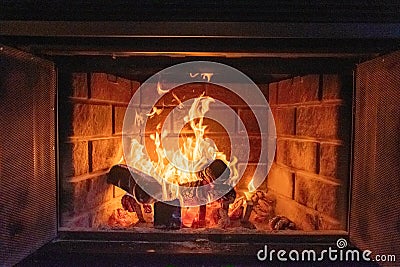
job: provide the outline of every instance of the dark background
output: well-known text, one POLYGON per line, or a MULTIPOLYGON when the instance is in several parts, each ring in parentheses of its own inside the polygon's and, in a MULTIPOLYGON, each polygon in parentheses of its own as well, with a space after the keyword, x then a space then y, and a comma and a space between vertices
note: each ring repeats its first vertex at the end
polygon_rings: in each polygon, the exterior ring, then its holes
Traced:
POLYGON ((0 20, 35 20, 104 21, 108 20, 119 21, 245 21, 252 22, 256 21, 271 22, 393 22, 400 22, 400 1, 375 0, 353 1, 336 1, 332 0, 314 1, 298 1, 294 0, 274 1, 191 1, 173 0, 163 1, 159 0, 145 1, 108 0, 104 1, 88 0, 84 1, 70 0, 0 0, 0 20))

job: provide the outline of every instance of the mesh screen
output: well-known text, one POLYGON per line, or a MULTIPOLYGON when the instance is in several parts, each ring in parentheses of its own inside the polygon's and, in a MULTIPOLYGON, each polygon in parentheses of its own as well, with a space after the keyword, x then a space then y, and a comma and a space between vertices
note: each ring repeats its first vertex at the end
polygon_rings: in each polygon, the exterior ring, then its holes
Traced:
POLYGON ((360 64, 357 70, 356 105, 354 161, 350 222, 350 237, 352 242, 362 249, 369 249, 375 254, 394 254, 399 262, 400 258, 400 214, 399 210, 400 198, 400 87, 400 51, 392 54, 360 64))
POLYGON ((56 186, 55 163, 55 127, 54 114, 56 73, 53 64, 43 60, 35 58, 30 55, 4 46, 0 46, 0 137, 0 261, 0 265, 8 266, 14 264, 56 236, 56 186))

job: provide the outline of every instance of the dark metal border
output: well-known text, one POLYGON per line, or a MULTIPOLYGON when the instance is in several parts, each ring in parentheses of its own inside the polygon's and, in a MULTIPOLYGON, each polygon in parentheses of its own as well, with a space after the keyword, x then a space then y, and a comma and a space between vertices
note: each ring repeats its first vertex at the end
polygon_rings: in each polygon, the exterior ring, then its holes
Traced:
POLYGON ((331 39, 338 38, 342 39, 347 38, 400 38, 400 23, 297 23, 247 22, 143 22, 121 21, 97 21, 93 22, 81 21, 0 21, 0 35, 7 36, 29 36, 42 37, 46 36, 61 37, 106 37, 167 38, 165 37, 182 38, 254 38, 327 38, 331 39))

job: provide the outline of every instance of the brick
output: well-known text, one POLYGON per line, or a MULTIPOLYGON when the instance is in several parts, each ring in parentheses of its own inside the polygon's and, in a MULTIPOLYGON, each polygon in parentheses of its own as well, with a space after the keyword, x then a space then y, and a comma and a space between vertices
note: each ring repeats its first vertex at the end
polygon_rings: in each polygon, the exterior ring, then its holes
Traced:
POLYGON ((179 105, 178 99, 183 103, 191 99, 197 98, 204 94, 205 92, 205 84, 203 83, 189 83, 191 84, 187 84, 179 86, 175 88, 174 88, 167 93, 163 95, 162 99, 160 99, 163 103, 163 105, 168 106, 175 107, 179 105))
MULTIPOLYGON (((249 153, 248 163, 268 163, 268 156, 272 156, 271 155, 268 150, 268 138, 263 136, 264 137, 258 136, 249 136, 248 141, 243 137, 238 136, 233 138, 233 144, 232 144, 237 152, 236 156, 238 157, 240 163, 246 163, 245 159, 246 153, 246 143, 248 142, 250 150, 249 153), (266 144, 265 148, 267 151, 264 150, 264 154, 262 158, 260 152, 261 154, 262 139, 266 144)), ((272 157, 271 160, 272 162, 272 157)))
MULTIPOLYGON (((154 134, 156 131, 159 132, 163 129, 169 132, 169 133, 172 132, 171 127, 171 125, 174 120, 175 123, 175 117, 170 117, 170 121, 166 121, 166 120, 168 116, 172 116, 171 111, 172 113, 172 108, 162 108, 164 109, 159 109, 160 113, 149 117, 145 115, 144 115, 147 119, 145 127, 145 133, 148 134, 154 134), (159 125, 161 128, 157 129, 159 125)), ((150 114, 152 111, 149 110, 150 114)), ((144 109, 142 111, 145 113, 144 109)))
POLYGON ((277 162, 300 170, 303 170, 315 173, 317 172, 317 144, 312 142, 297 141, 289 140, 277 140, 277 162))
POLYGON ((66 143, 62 144, 60 150, 60 156, 62 164, 62 177, 67 177, 78 176, 87 173, 89 169, 88 156, 88 142, 77 142, 75 143, 66 143))
POLYGON ((231 141, 229 137, 230 136, 225 135, 221 136, 221 135, 216 136, 214 135, 205 135, 205 138, 209 138, 212 139, 218 150, 218 151, 222 152, 227 156, 227 160, 232 160, 231 149, 231 141))
POLYGON ((122 107, 116 106, 118 107, 114 107, 114 133, 118 134, 121 133, 122 133, 124 119, 127 108, 126 107, 122 107))
MULTIPOLYGON (((163 107, 170 107, 174 108, 178 106, 180 102, 184 103, 184 102, 194 98, 197 98, 204 94, 206 90, 204 83, 195 83, 185 84, 177 87, 173 84, 164 83, 160 83, 161 89, 164 90, 169 90, 168 92, 161 94, 158 93, 157 88, 157 84, 153 84, 147 83, 141 91, 141 97, 142 105, 152 107, 152 106, 163 107)), ((186 106, 190 104, 183 104, 186 106)))
POLYGON ((88 104, 84 104, 74 103, 72 109, 72 129, 71 136, 87 136, 104 135, 108 135, 112 134, 112 110, 111 106, 93 105, 88 104))
POLYGON ((106 175, 101 175, 97 177, 76 182, 72 182, 66 183, 63 187, 63 193, 62 202, 69 203, 70 206, 68 208, 73 211, 74 214, 90 210, 112 199, 113 197, 113 190, 111 185, 107 184, 107 179, 106 175))
POLYGON ((295 133, 295 108, 272 108, 272 113, 273 113, 276 130, 277 135, 294 135, 295 133))
MULTIPOLYGON (((239 109, 239 117, 241 120, 243 124, 238 124, 238 129, 239 133, 243 132, 247 132, 247 134, 260 134, 261 130, 259 124, 255 115, 250 109, 239 109)), ((265 125, 264 128, 265 130, 265 125)))
POLYGON ((320 149, 320 173, 321 175, 333 177, 341 180, 344 184, 348 181, 349 173, 349 149, 347 145, 339 145, 325 144, 321 144, 320 149))
POLYGON ((296 228, 300 230, 309 231, 318 229, 319 225, 318 221, 319 217, 319 213, 312 209, 300 204, 294 200, 284 197, 276 196, 275 214, 278 215, 286 216, 296 224, 296 228))
POLYGON ((289 144, 288 140, 277 139, 276 148, 276 162, 289 166, 289 161, 288 157, 289 151, 289 144))
POLYGON ((339 185, 298 174, 296 175, 295 192, 295 200, 298 202, 311 208, 326 214, 334 218, 341 218, 345 212, 343 208, 343 204, 348 202, 343 192, 343 188, 339 185))
POLYGON ((315 106, 311 107, 301 107, 297 109, 296 118, 296 134, 300 136, 341 140, 349 140, 351 129, 350 125, 351 119, 351 114, 349 109, 343 106, 315 106))
POLYGON ((130 101, 132 92, 132 86, 131 81, 123 78, 117 77, 113 75, 102 73, 91 73, 91 84, 90 88, 91 92, 91 98, 96 99, 114 101, 127 103, 130 101))
POLYGON ((72 73, 72 78, 71 76, 72 82, 71 81, 72 91, 72 95, 70 96, 76 97, 80 97, 87 98, 88 96, 88 90, 87 73, 72 73))
POLYGON ((285 79, 287 80, 283 80, 278 83, 278 87, 277 104, 291 104, 296 103, 297 99, 297 90, 296 88, 292 86, 293 80, 294 79, 285 79))
POLYGON ((319 75, 305 75, 307 76, 298 77, 294 78, 293 86, 296 91, 297 95, 296 102, 299 103, 303 103, 315 101, 318 101, 319 89, 319 75))
MULTIPOLYGON (((118 111, 120 115, 118 116, 122 117, 122 121, 117 122, 122 124, 118 127, 123 127, 123 123, 126 121, 125 129, 122 128, 125 134, 142 135, 146 134, 146 123, 149 123, 149 126, 147 128, 148 131, 147 136, 150 132, 152 133, 156 131, 157 125, 160 121, 159 120, 159 116, 155 115, 154 117, 150 117, 146 115, 152 112, 152 108, 141 108, 129 105, 129 106, 125 108, 125 114, 122 114, 122 109, 118 111)), ((160 116, 162 117, 168 115, 165 113, 160 116)), ((117 114, 117 110, 115 110, 115 114, 117 114)))
POLYGON ((323 91, 322 95, 324 100, 341 99, 342 83, 341 79, 339 75, 335 75, 331 74, 333 75, 323 75, 323 91))
POLYGON ((121 139, 112 139, 98 140, 92 141, 92 171, 104 170, 109 168, 118 163, 121 159, 123 154, 122 147, 121 139))
POLYGON ((238 106, 243 107, 247 107, 247 104, 237 94, 230 90, 221 86, 213 84, 206 84, 206 95, 218 100, 232 107, 236 107, 238 106))
POLYGON ((286 168, 281 167, 275 164, 273 164, 270 171, 268 175, 267 184, 268 188, 269 188, 276 192, 289 198, 292 198, 293 188, 294 190, 293 177, 293 173, 291 172, 286 168))
POLYGON ((339 220, 337 220, 323 214, 320 214, 318 218, 318 230, 345 230, 346 228, 346 223, 345 219, 339 220))
POLYGON ((323 79, 322 98, 324 100, 336 100, 338 99, 345 100, 346 103, 351 103, 353 83, 353 79, 351 75, 326 74, 328 75, 323 75, 323 79))
POLYGON ((132 96, 137 92, 141 85, 140 82, 136 81, 131 81, 131 96, 132 96))
POLYGON ((223 134, 227 133, 234 134, 236 131, 236 124, 237 114, 232 110, 227 109, 223 108, 215 108, 210 105, 210 109, 205 115, 204 125, 208 125, 206 129, 206 133, 219 133, 223 134))
POLYGON ((311 172, 316 173, 317 171, 317 144, 313 142, 309 142, 295 141, 290 140, 288 143, 289 145, 289 149, 287 157, 288 157, 288 165, 294 168, 311 172))
POLYGON ((276 82, 274 83, 270 83, 269 86, 269 103, 270 105, 274 105, 277 104, 277 99, 278 87, 278 83, 276 82))

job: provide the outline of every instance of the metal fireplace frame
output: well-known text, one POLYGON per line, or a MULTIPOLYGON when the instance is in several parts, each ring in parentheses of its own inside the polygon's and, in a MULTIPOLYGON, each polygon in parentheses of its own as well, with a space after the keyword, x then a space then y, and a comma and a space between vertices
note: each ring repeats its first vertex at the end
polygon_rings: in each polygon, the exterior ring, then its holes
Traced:
MULTIPOLYGON (((305 73, 320 70, 322 65, 329 71, 334 71, 344 64, 348 66, 400 49, 400 22, 309 22, 220 22, 198 21, 194 22, 114 21, 41 21, 5 20, 0 22, 0 43, 39 57, 54 60, 68 60, 70 56, 81 57, 83 70, 96 69, 95 59, 101 58, 103 62, 112 64, 116 60, 125 60, 129 57, 151 57, 150 61, 155 62, 161 59, 160 69, 169 64, 168 58, 201 57, 223 57, 228 64, 238 58, 242 58, 242 68, 249 68, 254 57, 260 59, 266 71, 276 68, 294 73, 306 65, 305 73)), ((26 265, 38 259, 46 261, 45 254, 49 252, 59 255, 80 255, 93 257, 92 262, 99 251, 106 254, 108 260, 120 258, 132 260, 135 256, 144 261, 148 254, 155 263, 158 255, 169 255, 171 247, 165 244, 161 247, 158 234, 137 234, 115 233, 111 236, 106 233, 68 233, 58 232, 53 242, 47 244, 32 256, 24 261, 26 265), (143 247, 132 254, 132 248, 140 244, 143 247), (106 244, 118 243, 118 249, 106 244), (154 254, 158 246, 163 248, 154 254)), ((245 260, 251 261, 261 244, 269 243, 304 248, 309 248, 309 244, 322 247, 332 244, 339 238, 349 238, 349 235, 295 235, 278 236, 224 235, 176 235, 172 234, 165 235, 171 244, 176 243, 178 254, 197 258, 219 256, 226 260, 233 256, 241 257, 245 260), (198 251, 184 244, 187 240, 193 242, 198 251), (206 247, 209 242, 217 244, 212 252, 206 247)), ((14 262, 7 262, 6 265, 16 263, 22 259, 17 257, 14 262)), ((34 252, 35 248, 24 255, 34 252)), ((140 75, 147 76, 146 71, 140 75)))

